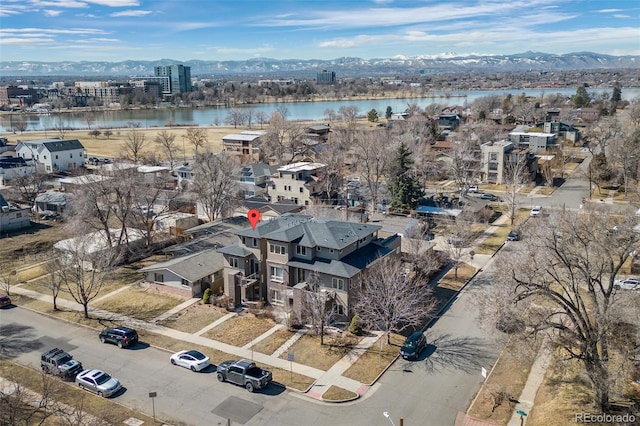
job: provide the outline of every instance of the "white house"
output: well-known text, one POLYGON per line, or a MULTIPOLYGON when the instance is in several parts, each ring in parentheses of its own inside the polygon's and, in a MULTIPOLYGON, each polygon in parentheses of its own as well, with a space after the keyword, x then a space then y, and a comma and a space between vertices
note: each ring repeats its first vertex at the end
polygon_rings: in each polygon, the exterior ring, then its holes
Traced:
POLYGON ((41 164, 46 172, 61 171, 66 171, 75 169, 84 166, 85 156, 83 145, 76 139, 71 140, 53 139, 42 139, 44 140, 22 141, 17 145, 16 150, 18 157, 26 159, 34 159, 41 164))
POLYGON ((29 208, 21 208, 8 203, 0 193, 0 233, 6 233, 6 232, 25 228, 30 226, 29 208))

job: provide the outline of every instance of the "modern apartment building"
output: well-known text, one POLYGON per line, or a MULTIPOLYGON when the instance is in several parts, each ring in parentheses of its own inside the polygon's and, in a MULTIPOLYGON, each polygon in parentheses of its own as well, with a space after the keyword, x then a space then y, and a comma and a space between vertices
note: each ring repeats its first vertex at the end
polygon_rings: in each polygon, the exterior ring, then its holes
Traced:
POLYGON ((272 177, 272 185, 269 194, 272 201, 290 200, 294 201, 297 205, 310 205, 313 197, 320 193, 322 185, 321 182, 326 169, 326 164, 311 162, 298 162, 279 167, 272 177))
POLYGON ((154 67, 154 77, 168 77, 169 81, 169 93, 176 94, 191 91, 191 67, 182 65, 172 65, 168 66, 158 66, 154 67))
POLYGON ((545 154, 549 148, 557 144, 557 137, 555 133, 532 132, 520 131, 514 131, 509 134, 509 140, 517 147, 522 148, 520 147, 528 148, 531 153, 538 154, 545 154))
POLYGON ((377 237, 380 225, 365 224, 312 217, 307 215, 288 213, 258 224, 254 230, 250 227, 237 232, 238 240, 237 244, 220 248, 219 252, 224 255, 224 291, 233 305, 269 302, 286 310, 299 311, 300 298, 296 296, 296 291, 308 290, 330 292, 337 314, 349 315, 353 302, 352 284, 356 283, 361 273, 373 263, 383 257, 400 254, 401 238, 396 234, 386 238, 377 237), (310 283, 317 287, 311 288, 310 283))
POLYGON ((333 71, 322 70, 317 72, 317 76, 316 81, 319 84, 334 84, 336 80, 336 75, 334 71, 333 71))

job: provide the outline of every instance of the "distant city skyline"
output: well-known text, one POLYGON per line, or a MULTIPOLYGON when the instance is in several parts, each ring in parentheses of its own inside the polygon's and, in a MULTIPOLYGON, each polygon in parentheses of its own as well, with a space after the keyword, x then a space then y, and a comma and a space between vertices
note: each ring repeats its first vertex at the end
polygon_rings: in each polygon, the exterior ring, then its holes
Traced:
POLYGON ((512 54, 534 51, 557 54, 587 51, 612 55, 640 55, 640 2, 624 0, 462 0, 456 1, 406 0, 241 0, 237 1, 195 0, 2 0, 0 7, 0 61, 107 61, 172 59, 178 61, 201 60, 242 60, 260 57, 278 59, 333 59, 347 56, 367 59, 403 56, 445 56, 449 53, 492 55, 512 54))

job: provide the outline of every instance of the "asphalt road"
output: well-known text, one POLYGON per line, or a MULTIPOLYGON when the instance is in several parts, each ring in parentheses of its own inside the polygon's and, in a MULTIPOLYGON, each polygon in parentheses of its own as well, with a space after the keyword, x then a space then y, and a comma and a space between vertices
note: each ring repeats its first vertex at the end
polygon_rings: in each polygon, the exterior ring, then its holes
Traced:
POLYGON ((490 369, 499 349, 475 325, 476 310, 473 304, 473 288, 461 295, 446 314, 428 332, 429 346, 417 362, 398 360, 365 397, 352 403, 331 405, 316 402, 273 385, 264 392, 251 394, 244 389, 230 384, 217 382, 213 369, 198 374, 170 364, 167 352, 141 344, 131 349, 118 349, 116 345, 101 345, 94 330, 72 325, 19 307, 0 310, 0 354, 39 369, 39 356, 46 348, 59 347, 68 351, 87 368, 103 369, 118 378, 126 389, 115 397, 116 401, 151 415, 151 401, 148 396, 149 392, 156 392, 155 409, 157 417, 192 425, 207 425, 226 424, 226 419, 231 417, 233 424, 260 425, 332 425, 388 424, 382 413, 388 410, 397 421, 402 415, 406 425, 452 425, 458 411, 465 411, 481 381, 480 368, 490 369))

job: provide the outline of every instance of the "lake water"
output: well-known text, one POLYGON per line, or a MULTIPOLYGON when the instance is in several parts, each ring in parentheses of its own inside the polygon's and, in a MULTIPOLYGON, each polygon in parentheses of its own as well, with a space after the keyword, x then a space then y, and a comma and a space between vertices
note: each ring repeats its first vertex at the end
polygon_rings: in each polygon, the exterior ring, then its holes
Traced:
MULTIPOLYGON (((511 94, 515 96, 523 93, 529 96, 538 96, 556 93, 566 96, 575 95, 575 89, 545 89, 472 91, 468 92, 433 92, 430 97, 418 98, 326 101, 258 104, 234 107, 240 109, 250 108, 254 113, 263 112, 267 117, 282 108, 286 108, 289 120, 298 120, 321 121, 326 119, 326 110, 337 110, 343 106, 356 106, 361 116, 375 108, 382 117, 389 105, 395 113, 405 111, 409 104, 416 104, 422 109, 432 104, 461 105, 469 104, 481 97, 511 94)), ((176 125, 197 125, 204 126, 223 125, 230 109, 225 107, 186 108, 130 110, 100 111, 92 113, 95 118, 91 128, 126 128, 132 122, 137 122, 142 127, 158 127, 172 123, 176 125)), ((89 128, 84 118, 86 112, 70 112, 66 113, 46 115, 28 114, 19 115, 27 122, 27 130, 38 131, 55 128, 61 121, 66 128, 81 129, 89 128)), ((6 132, 12 130, 13 120, 18 118, 18 114, 8 115, 0 115, 0 131, 6 132)), ((640 97, 640 88, 622 88, 622 99, 629 100, 640 97)), ((611 93, 612 89, 588 89, 588 93, 594 95, 604 92, 611 93)), ((254 119, 254 127, 258 126, 254 119)))

